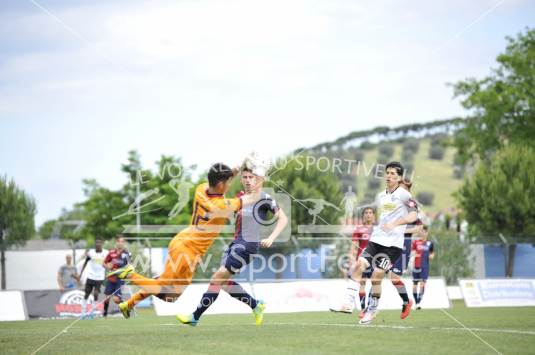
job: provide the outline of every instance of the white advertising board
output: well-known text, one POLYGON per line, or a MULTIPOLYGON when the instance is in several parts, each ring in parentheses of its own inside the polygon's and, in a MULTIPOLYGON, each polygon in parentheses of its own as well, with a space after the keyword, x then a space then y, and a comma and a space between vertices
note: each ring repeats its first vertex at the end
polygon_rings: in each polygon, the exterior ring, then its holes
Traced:
MULTIPOLYGON (((245 283, 241 285, 256 298, 264 300, 267 306, 266 313, 282 313, 320 311, 328 311, 330 307, 339 304, 343 299, 346 287, 346 281, 341 279, 298 281, 272 283, 257 283, 252 285, 245 283)), ((194 311, 208 285, 204 284, 195 284, 189 286, 181 297, 174 303, 165 302, 157 298, 153 298, 156 314, 161 315, 174 315, 178 313, 190 313, 194 311)), ((450 304, 444 279, 440 278, 430 278, 427 283, 425 295, 421 304, 423 308, 449 308, 450 304)), ((244 304, 233 299, 226 292, 221 292, 216 302, 208 310, 205 314, 238 313, 250 313, 250 309, 244 304)), ((380 309, 401 309, 401 300, 395 288, 389 280, 383 280, 383 292, 380 303, 380 309)), ((410 299, 412 297, 412 280, 404 279, 410 299)))
POLYGON ((468 307, 493 307, 516 306, 535 306, 535 279, 482 279, 480 280, 460 280, 459 282, 467 308, 468 307))

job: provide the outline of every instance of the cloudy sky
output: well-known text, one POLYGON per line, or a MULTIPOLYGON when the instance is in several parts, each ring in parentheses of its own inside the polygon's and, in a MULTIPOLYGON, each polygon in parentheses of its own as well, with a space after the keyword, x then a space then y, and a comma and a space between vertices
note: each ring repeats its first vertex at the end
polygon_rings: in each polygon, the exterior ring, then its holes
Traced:
POLYGON ((181 156, 186 164, 198 164, 202 170, 215 161, 238 162, 244 153, 254 150, 273 156, 336 138, 349 132, 381 125, 393 126, 450 117, 464 114, 446 83, 485 75, 506 43, 504 38, 535 24, 535 2, 526 0, 428 1, 286 0, 282 1, 232 0, 145 1, 3 0, 0 4, 0 172, 12 177, 38 200, 37 224, 57 216, 62 208, 82 199, 81 180, 90 177, 113 189, 125 182, 119 168, 129 149, 139 149, 145 165, 152 165, 162 153, 181 156))

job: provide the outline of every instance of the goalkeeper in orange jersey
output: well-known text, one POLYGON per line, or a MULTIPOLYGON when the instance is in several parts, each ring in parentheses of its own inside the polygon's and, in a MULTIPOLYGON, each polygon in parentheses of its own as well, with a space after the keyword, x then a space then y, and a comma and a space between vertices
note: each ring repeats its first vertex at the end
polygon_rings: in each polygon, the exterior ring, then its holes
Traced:
POLYGON ((148 278, 135 272, 132 265, 111 272, 108 276, 115 275, 119 278, 127 280, 142 288, 128 300, 119 304, 119 308, 125 318, 129 318, 131 310, 142 300, 152 295, 169 302, 174 302, 191 282, 196 266, 222 230, 228 218, 235 212, 241 209, 243 205, 251 205, 259 200, 260 194, 245 195, 239 198, 225 198, 224 195, 229 188, 235 172, 224 164, 216 163, 210 169, 208 175, 208 183, 199 184, 195 191, 192 216, 190 225, 175 236, 168 245, 168 256, 163 273, 157 278, 148 278))

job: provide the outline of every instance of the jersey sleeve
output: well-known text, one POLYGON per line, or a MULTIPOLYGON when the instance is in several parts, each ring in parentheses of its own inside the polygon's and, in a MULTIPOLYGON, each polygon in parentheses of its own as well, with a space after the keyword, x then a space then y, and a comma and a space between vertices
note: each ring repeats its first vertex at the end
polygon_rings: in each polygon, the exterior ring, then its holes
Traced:
POLYGON ((429 244, 430 242, 429 249, 429 253, 433 253, 434 251, 434 246, 433 242, 430 241, 429 244))
POLYGON ((403 190, 403 192, 401 195, 401 199, 407 208, 408 212, 414 212, 412 211, 418 212, 417 203, 412 197, 412 195, 407 191, 403 190))
POLYGON ((363 234, 359 224, 357 226, 353 232, 352 237, 352 241, 360 243, 361 238, 362 240, 362 236, 363 234))
POLYGON ((268 210, 274 214, 275 214, 279 211, 279 207, 276 201, 268 194, 267 193, 264 197, 264 199, 269 203, 265 205, 267 206, 268 210))
POLYGON ((104 264, 106 264, 112 261, 111 257, 111 253, 109 251, 104 259, 104 264))

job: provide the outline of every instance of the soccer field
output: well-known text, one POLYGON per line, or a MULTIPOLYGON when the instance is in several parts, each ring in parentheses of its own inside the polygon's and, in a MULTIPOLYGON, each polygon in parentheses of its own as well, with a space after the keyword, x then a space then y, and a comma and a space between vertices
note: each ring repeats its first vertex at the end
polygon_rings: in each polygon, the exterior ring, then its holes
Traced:
POLYGON ((398 311, 382 311, 372 326, 358 326, 355 315, 339 314, 324 312, 285 314, 266 314, 264 326, 256 327, 252 315, 206 315, 197 327, 178 325, 173 317, 157 317, 150 310, 142 311, 137 317, 127 320, 115 317, 109 319, 81 320, 42 320, 0 323, 0 341, 2 353, 31 353, 40 348, 39 353, 161 353, 232 354, 238 353, 277 354, 321 354, 325 353, 394 354, 488 354, 496 353, 511 354, 533 354, 535 350, 535 308, 506 308, 468 309, 457 302, 452 310, 415 310, 406 321, 400 320, 398 311))

